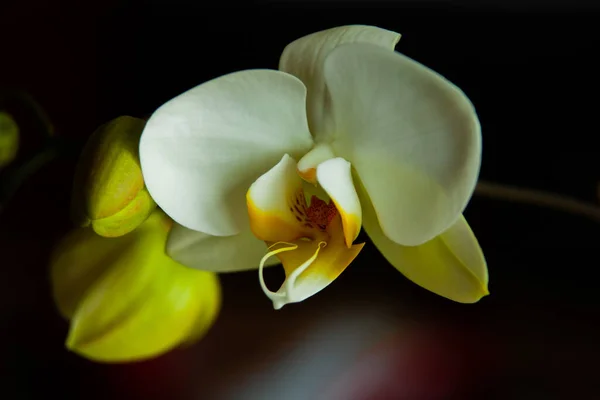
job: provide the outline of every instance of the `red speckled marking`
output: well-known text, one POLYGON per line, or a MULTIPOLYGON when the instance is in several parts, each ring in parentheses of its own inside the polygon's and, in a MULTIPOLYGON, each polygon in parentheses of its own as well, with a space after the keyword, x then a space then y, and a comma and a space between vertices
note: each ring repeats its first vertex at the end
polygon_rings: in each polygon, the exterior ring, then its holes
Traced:
POLYGON ((313 223, 323 230, 325 229, 337 214, 337 210, 333 202, 326 203, 326 202, 313 195, 311 199, 311 203, 306 212, 308 219, 313 223))

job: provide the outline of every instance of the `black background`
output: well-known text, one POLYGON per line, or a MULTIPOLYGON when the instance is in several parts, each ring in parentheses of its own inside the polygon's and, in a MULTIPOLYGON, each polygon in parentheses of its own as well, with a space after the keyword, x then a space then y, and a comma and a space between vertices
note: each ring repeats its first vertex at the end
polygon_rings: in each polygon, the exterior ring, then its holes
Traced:
MULTIPOLYGON (((144 117, 168 99, 204 81, 232 71, 254 68, 277 68, 279 55, 287 43, 308 33, 340 25, 360 23, 374 25, 403 33, 397 50, 434 69, 462 88, 474 103, 481 119, 484 146, 481 179, 570 195, 592 203, 598 203, 598 120, 600 11, 575 3, 538 4, 513 1, 496 5, 471 2, 272 1, 237 3, 223 1, 217 4, 176 1, 129 2, 112 0, 101 2, 6 2, 1 7, 0 87, 28 90, 49 113, 59 136, 82 142, 102 122, 124 114, 144 117)), ((475 197, 465 213, 488 258, 491 295, 472 307, 453 304, 414 286, 385 263, 375 249, 367 250, 323 297, 321 302, 356 295, 367 300, 371 293, 390 293, 390 300, 415 307, 414 315, 427 315, 458 328, 482 334, 483 350, 506 355, 500 368, 493 368, 463 396, 483 399, 600 398, 600 385, 596 378, 598 350, 598 243, 600 228, 597 223, 554 211, 475 197)), ((0 218, 2 313, 0 342, 2 398, 126 398, 119 386, 108 388, 102 380, 130 371, 127 366, 98 366, 69 354, 61 348, 67 326, 55 315, 47 287, 45 261, 54 241, 68 229, 67 208, 74 158, 65 157, 35 176, 17 195, 0 218)), ((253 273, 224 276, 224 313, 207 340, 222 344, 218 351, 226 355, 232 345, 224 339, 237 313, 250 314, 270 307, 256 287, 253 273)), ((145 398, 187 398, 177 389, 190 383, 191 377, 145 394, 145 398)), ((148 373, 147 379, 161 381, 161 373, 148 373)), ((225 375, 228 363, 215 368, 225 375)), ((161 370, 151 362, 148 371, 161 370)), ((305 302, 308 309, 319 303, 305 302)))

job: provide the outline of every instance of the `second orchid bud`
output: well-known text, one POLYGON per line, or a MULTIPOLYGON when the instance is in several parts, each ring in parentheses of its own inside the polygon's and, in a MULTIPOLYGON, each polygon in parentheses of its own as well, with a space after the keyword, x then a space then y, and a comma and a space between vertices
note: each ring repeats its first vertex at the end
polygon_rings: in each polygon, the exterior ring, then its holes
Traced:
POLYGON ((76 223, 80 226, 91 226, 96 233, 105 237, 117 237, 127 234, 143 223, 157 206, 146 189, 140 166, 138 148, 140 137, 145 125, 144 120, 128 116, 121 116, 103 125, 95 131, 88 141, 82 153, 77 167, 73 191, 72 212, 76 223))

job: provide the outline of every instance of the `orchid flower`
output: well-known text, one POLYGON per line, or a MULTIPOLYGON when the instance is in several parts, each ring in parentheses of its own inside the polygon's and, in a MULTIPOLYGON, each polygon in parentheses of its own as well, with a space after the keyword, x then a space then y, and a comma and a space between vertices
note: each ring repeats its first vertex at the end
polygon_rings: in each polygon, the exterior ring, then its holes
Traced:
POLYGON ((391 265, 420 286, 457 302, 472 303, 487 294, 488 272, 481 249, 462 214, 475 188, 481 161, 481 129, 474 107, 462 91, 438 74, 395 50, 400 34, 372 26, 345 26, 311 34, 289 44, 281 55, 279 70, 246 70, 226 75, 197 86, 162 105, 148 120, 140 141, 140 160, 146 185, 155 202, 176 222, 168 241, 167 252, 172 258, 189 267, 219 272, 238 271, 258 268, 261 287, 277 309, 286 304, 302 301, 326 287, 354 260, 364 245, 354 243, 362 227, 391 265), (263 267, 282 262, 287 278, 278 291, 272 291, 263 283, 263 267))

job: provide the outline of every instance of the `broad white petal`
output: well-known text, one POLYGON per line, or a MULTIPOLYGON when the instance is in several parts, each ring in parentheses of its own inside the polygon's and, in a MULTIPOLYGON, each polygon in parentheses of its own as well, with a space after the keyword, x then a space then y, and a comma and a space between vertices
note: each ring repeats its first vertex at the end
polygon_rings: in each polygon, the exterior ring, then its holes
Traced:
POLYGON ((307 108, 310 130, 318 141, 323 140, 326 135, 330 133, 327 122, 329 102, 323 76, 323 65, 330 52, 338 46, 350 43, 366 43, 379 46, 388 50, 393 50, 400 38, 400 34, 373 26, 352 25, 334 28, 310 34, 294 41, 285 48, 280 58, 279 69, 292 74, 301 79, 308 89, 307 108))
POLYGON ((481 162, 481 138, 480 125, 472 104, 461 90, 435 72, 399 53, 387 51, 374 45, 352 44, 336 48, 326 60, 324 74, 331 97, 331 106, 336 135, 332 143, 335 153, 351 162, 368 192, 383 231, 394 242, 406 245, 419 245, 438 235, 450 227, 459 217, 471 196, 475 186, 481 162))
POLYGON ((462 215, 447 231, 427 242, 418 246, 403 246, 393 242, 382 231, 377 221, 373 207, 364 191, 360 196, 363 207, 363 226, 372 241, 386 259, 397 269, 410 280, 422 287, 441 296, 462 303, 475 303, 488 294, 488 273, 485 259, 477 240, 466 221, 462 215))
MULTIPOLYGON (((236 235, 226 237, 209 235, 201 232, 191 230, 178 224, 174 224, 169 236, 166 249, 168 255, 176 261, 188 267, 202 270, 222 273, 258 269, 259 263, 261 259, 267 251, 267 247, 265 243, 255 237, 248 228, 236 235)), ((274 258, 268 260, 267 266, 279 264, 278 259, 274 258)))
POLYGON ((312 139, 308 129, 305 107, 306 89, 297 78, 279 71, 251 70, 233 73, 213 80, 196 87, 164 104, 150 118, 143 132, 140 143, 140 160, 146 185, 154 200, 168 215, 183 226, 213 235, 226 236, 239 233, 247 224, 245 193, 252 182, 273 165, 287 152, 299 158, 312 147, 312 139))
POLYGON ((353 183, 351 165, 348 161, 338 157, 326 161, 318 165, 316 174, 318 182, 332 200, 341 216, 346 246, 350 248, 360 232, 362 224, 362 216, 361 205, 353 183))

